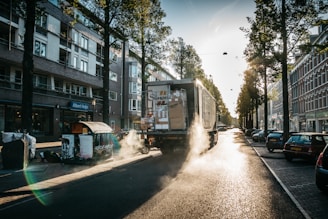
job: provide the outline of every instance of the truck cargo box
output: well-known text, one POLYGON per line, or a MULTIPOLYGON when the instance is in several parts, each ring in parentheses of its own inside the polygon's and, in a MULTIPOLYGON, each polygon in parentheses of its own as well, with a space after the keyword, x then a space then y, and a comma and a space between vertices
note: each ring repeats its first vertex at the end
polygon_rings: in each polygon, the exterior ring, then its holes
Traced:
MULTIPOLYGON (((147 93, 146 100, 146 113, 147 117, 142 118, 141 125, 142 129, 146 130, 147 135, 150 138, 155 139, 157 146, 162 149, 164 148, 173 147, 172 142, 176 145, 181 143, 185 146, 187 141, 190 127, 196 116, 198 116, 202 126, 211 135, 216 132, 216 103, 215 99, 204 87, 199 80, 193 79, 183 79, 181 80, 174 80, 150 82, 146 84, 147 93)), ((213 142, 217 141, 212 137, 210 138, 215 140, 213 142)))

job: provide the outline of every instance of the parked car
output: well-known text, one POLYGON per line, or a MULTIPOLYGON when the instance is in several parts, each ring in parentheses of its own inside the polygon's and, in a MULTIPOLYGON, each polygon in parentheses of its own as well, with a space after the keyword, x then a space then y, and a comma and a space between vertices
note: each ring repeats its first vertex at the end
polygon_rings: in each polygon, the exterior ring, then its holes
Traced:
MULTIPOLYGON (((268 134, 266 141, 266 146, 269 152, 273 152, 276 149, 281 149, 281 151, 284 147, 283 136, 283 131, 272 131, 272 132, 268 134)), ((288 138, 294 133, 298 133, 296 132, 289 132, 288 138)))
POLYGON ((285 155, 285 157, 288 161, 292 161, 293 158, 302 158, 311 160, 315 162, 319 156, 320 152, 321 153, 328 142, 328 134, 319 133, 311 132, 301 132, 299 133, 293 133, 288 140, 284 145, 284 147, 283 151, 285 155))
MULTIPOLYGON (((252 135, 252 137, 253 141, 258 142, 265 142, 266 140, 266 138, 264 134, 264 130, 260 130, 260 131, 252 135)), ((270 129, 267 130, 267 135, 276 130, 270 129)))
POLYGON ((246 129, 245 132, 245 136, 251 136, 251 135, 254 130, 257 130, 254 128, 249 128, 251 129, 246 129))
POLYGON ((253 134, 252 136, 252 140, 256 142, 260 142, 265 140, 264 135, 264 130, 262 130, 258 132, 253 134))
POLYGON ((273 152, 275 148, 276 149, 282 149, 284 148, 283 137, 283 131, 272 131, 267 137, 266 142, 266 146, 269 152, 273 152))
POLYGON ((328 144, 323 151, 324 152, 321 152, 317 160, 315 168, 315 176, 316 184, 319 189, 323 191, 328 191, 328 151, 328 144))

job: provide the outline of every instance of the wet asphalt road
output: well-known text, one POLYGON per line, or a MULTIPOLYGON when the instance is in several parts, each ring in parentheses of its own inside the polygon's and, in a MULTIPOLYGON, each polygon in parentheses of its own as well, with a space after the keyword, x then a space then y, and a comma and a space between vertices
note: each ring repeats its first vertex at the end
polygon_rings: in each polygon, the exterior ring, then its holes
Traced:
MULTIPOLYGON (((287 193, 274 177, 265 164, 271 161, 263 162, 254 149, 264 149, 263 146, 246 144, 243 134, 235 129, 220 133, 218 145, 211 150, 201 156, 192 156, 187 158, 181 154, 170 156, 156 156, 139 162, 121 166, 106 170, 69 183, 61 184, 45 190, 36 190, 41 196, 35 194, 36 198, 23 201, 18 204, 0 212, 0 218, 19 217, 24 211, 24 218, 35 218, 35 215, 44 215, 48 218, 192 218, 304 218, 302 213, 287 193)), ((284 161, 283 159, 273 159, 269 157, 265 159, 284 161)), ((280 170, 286 168, 281 166, 280 170)))

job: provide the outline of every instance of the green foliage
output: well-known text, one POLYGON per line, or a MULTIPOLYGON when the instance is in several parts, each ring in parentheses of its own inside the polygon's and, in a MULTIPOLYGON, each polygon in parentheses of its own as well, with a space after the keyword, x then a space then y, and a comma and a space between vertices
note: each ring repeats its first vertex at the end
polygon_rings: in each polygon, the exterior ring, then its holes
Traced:
POLYGON ((164 47, 164 43, 166 39, 171 33, 171 27, 164 25, 163 19, 166 15, 162 9, 159 0, 124 0, 122 7, 122 12, 123 16, 120 17, 118 21, 119 24, 118 29, 126 36, 136 43, 134 49, 139 52, 144 59, 149 58, 155 61, 159 61, 163 60, 163 53, 160 51, 165 51, 164 47))
POLYGON ((169 42, 170 44, 170 49, 171 47, 169 59, 171 62, 175 70, 180 76, 180 78, 192 78, 196 76, 195 73, 196 72, 201 68, 201 60, 196 51, 191 45, 186 45, 182 38, 179 37, 178 39, 174 39, 169 42))

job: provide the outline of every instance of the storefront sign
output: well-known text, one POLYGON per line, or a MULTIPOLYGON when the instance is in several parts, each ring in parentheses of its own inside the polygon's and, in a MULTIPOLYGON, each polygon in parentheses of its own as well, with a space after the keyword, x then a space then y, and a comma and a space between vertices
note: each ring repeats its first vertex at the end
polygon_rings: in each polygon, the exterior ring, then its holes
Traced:
POLYGON ((70 108, 75 110, 79 110, 88 111, 89 109, 89 105, 85 103, 80 102, 76 102, 72 101, 70 103, 70 108))

